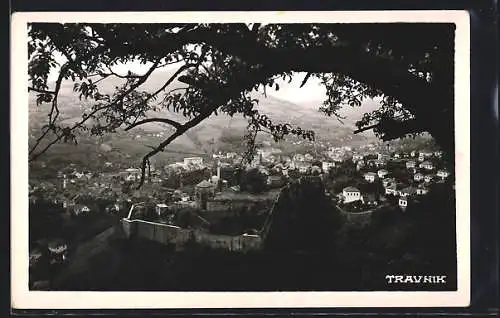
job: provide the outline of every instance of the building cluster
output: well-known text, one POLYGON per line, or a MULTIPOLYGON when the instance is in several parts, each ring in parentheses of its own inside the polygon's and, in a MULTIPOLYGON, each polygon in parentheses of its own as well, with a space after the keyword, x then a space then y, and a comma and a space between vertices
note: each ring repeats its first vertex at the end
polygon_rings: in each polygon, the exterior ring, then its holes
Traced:
MULTIPOLYGON (((102 171, 94 172, 78 169, 73 165, 61 170, 53 180, 38 182, 29 186, 30 200, 34 203, 43 192, 72 215, 79 216, 91 213, 95 207, 81 200, 82 195, 110 200, 105 212, 116 214, 121 211, 128 211, 132 204, 140 202, 153 202, 157 222, 168 225, 176 226, 178 211, 189 209, 198 211, 196 221, 202 228, 211 222, 210 217, 217 215, 224 216, 244 208, 254 201, 265 201, 268 194, 253 198, 241 190, 240 184, 231 181, 223 171, 234 169, 246 164, 246 170, 255 169, 265 176, 268 189, 277 189, 286 184, 287 180, 305 175, 316 175, 323 176, 331 169, 349 163, 354 167, 362 182, 369 184, 380 184, 383 189, 382 195, 373 192, 360 190, 355 182, 343 189, 337 196, 342 204, 358 202, 369 208, 379 206, 381 202, 393 196, 403 210, 420 196, 428 193, 431 183, 443 181, 450 176, 450 172, 441 167, 441 152, 390 152, 376 144, 368 144, 355 149, 347 146, 339 147, 331 146, 290 155, 279 149, 266 145, 258 150, 252 161, 247 164, 240 154, 233 152, 215 153, 208 160, 203 157, 188 157, 159 169, 152 165, 147 169, 145 183, 140 191, 128 186, 135 183, 142 177, 142 170, 134 167, 116 167, 110 162, 105 163, 102 171), (180 177, 180 185, 169 189, 162 183, 173 176, 180 177), (182 179, 184 175, 200 171, 210 172, 207 174, 200 173, 202 180, 195 181, 182 179), (395 174, 394 167, 403 168, 406 172, 405 177, 395 174)), ((46 248, 55 261, 65 261, 67 248, 66 243, 56 242, 46 248)), ((30 255, 30 263, 36 263, 40 256, 40 251, 35 249, 30 255)), ((140 204, 136 210, 136 218, 141 216, 140 204)), ((242 229, 241 235, 246 234, 248 229, 242 229)))
MULTIPOLYGON (((129 189, 125 191, 128 185, 135 183, 142 177, 142 170, 137 168, 115 168, 113 172, 93 172, 86 170, 78 170, 72 165, 58 172, 55 186, 49 182, 40 182, 34 186, 30 186, 30 200, 36 201, 36 191, 50 192, 53 200, 76 215, 88 214, 93 207, 77 202, 81 189, 85 189, 85 193, 93 197, 110 199, 116 202, 105 209, 113 213, 121 210, 124 202, 137 202, 143 199, 161 201, 165 194, 166 189, 161 185, 163 181, 174 175, 180 176, 180 185, 177 189, 167 190, 169 198, 177 204, 191 206, 195 205, 200 191, 183 189, 187 182, 181 177, 186 173, 200 171, 212 167, 216 164, 217 173, 197 184, 196 189, 212 187, 216 189, 227 189, 238 192, 240 188, 238 184, 230 184, 220 173, 221 169, 233 169, 244 164, 242 156, 234 152, 218 153, 213 154, 210 162, 205 162, 203 157, 186 157, 183 161, 170 164, 161 169, 157 169, 152 164, 146 171, 145 184, 140 191, 129 189)), ((346 161, 353 161, 357 171, 364 171, 363 176, 366 182, 373 183, 377 180, 383 181, 386 196, 398 194, 405 187, 415 187, 418 194, 427 192, 427 185, 434 181, 446 179, 450 172, 437 168, 435 161, 441 157, 441 152, 432 152, 390 153, 378 144, 372 143, 355 148, 347 146, 337 147, 327 147, 320 151, 299 153, 287 155, 280 149, 267 145, 257 150, 253 160, 245 165, 247 169, 256 169, 266 177, 267 185, 272 188, 281 187, 290 177, 306 174, 320 175, 346 161), (391 161, 404 162, 407 169, 412 175, 413 181, 408 184, 407 180, 395 180, 387 164, 391 161)), ((358 196, 350 191, 346 191, 343 200, 349 203, 357 200, 358 196)), ((359 200, 373 202, 369 193, 359 195, 359 200)), ((113 168, 113 164, 107 161, 104 168, 113 168)), ((406 204, 401 200, 401 205, 406 204)))
POLYGON ((376 196, 372 193, 364 193, 359 189, 353 186, 346 186, 339 195, 341 203, 345 204, 355 202, 359 202, 369 206, 375 206, 389 197, 398 197, 398 205, 405 210, 410 202, 418 200, 418 196, 425 195, 429 190, 429 186, 436 182, 444 182, 450 175, 450 171, 440 167, 442 152, 412 152, 408 153, 394 153, 390 156, 385 155, 380 153, 374 158, 367 159, 365 155, 354 154, 351 159, 359 171, 361 167, 365 171, 362 173, 363 181, 369 184, 379 182, 383 188, 383 192, 376 201, 376 196), (394 170, 401 167, 406 168, 406 173, 402 175, 395 175, 394 170))

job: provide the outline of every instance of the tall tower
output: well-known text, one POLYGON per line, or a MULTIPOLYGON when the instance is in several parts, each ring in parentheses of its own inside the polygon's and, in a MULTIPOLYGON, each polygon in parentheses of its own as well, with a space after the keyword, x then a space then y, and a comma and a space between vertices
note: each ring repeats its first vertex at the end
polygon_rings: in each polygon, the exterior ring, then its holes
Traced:
POLYGON ((63 180, 62 185, 63 189, 66 189, 67 187, 67 178, 65 173, 63 176, 63 180))

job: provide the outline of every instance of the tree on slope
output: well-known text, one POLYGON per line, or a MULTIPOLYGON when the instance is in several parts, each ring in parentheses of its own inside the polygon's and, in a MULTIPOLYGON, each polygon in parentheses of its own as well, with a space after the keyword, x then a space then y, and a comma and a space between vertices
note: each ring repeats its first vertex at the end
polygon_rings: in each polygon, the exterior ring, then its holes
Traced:
POLYGON ((254 109, 258 101, 250 96, 251 91, 279 90, 278 80, 291 79, 295 72, 305 72, 301 87, 312 77, 319 79, 326 89, 328 95, 319 110, 340 120, 340 107, 359 107, 364 99, 381 97, 381 108, 366 114, 357 124, 357 132, 372 129, 383 141, 428 131, 452 160, 454 150, 453 133, 453 60, 454 26, 450 24, 225 24, 69 24, 37 23, 29 25, 29 91, 36 95, 37 104, 42 107, 47 103, 48 122, 41 130, 36 142, 30 147, 29 160, 35 160, 53 145, 60 142, 77 142, 79 134, 105 135, 121 129, 130 130, 150 122, 164 123, 174 128, 174 132, 145 154, 142 161, 142 184, 152 157, 163 150, 174 140, 213 115, 224 113, 229 115, 240 114, 249 120, 247 138, 248 158, 255 152, 255 136, 262 131, 269 133, 278 141, 290 134, 314 140, 314 132, 286 123, 277 123, 254 109), (68 80, 74 81, 74 91, 81 98, 88 99, 92 104, 75 124, 68 125, 61 122, 58 98, 62 83, 68 80), (141 89, 153 72, 170 65, 178 66, 177 72, 164 80, 164 84, 152 93, 141 89), (147 70, 141 74, 132 73, 122 74, 113 71, 114 66, 132 61, 141 61, 147 70), (186 119, 182 122, 163 117, 149 117, 149 111, 166 109, 182 114, 186 119), (100 91, 99 82, 112 77, 120 78, 124 82, 111 93, 100 91), (56 83, 49 83, 48 76, 52 69, 58 71, 56 83), (63 65, 58 65, 57 56, 64 56, 63 65))

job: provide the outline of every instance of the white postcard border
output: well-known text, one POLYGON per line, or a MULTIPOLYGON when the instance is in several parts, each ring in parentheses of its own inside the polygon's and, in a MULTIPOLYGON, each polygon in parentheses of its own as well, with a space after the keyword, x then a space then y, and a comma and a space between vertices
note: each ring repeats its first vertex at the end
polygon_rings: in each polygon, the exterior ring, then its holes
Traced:
POLYGON ((241 12, 64 12, 39 12, 13 13, 11 21, 11 229, 11 306, 17 309, 118 309, 141 308, 220 308, 339 307, 461 307, 469 305, 470 297, 470 107, 470 35, 469 16, 466 11, 373 11, 241 12), (28 81, 27 68, 27 22, 103 22, 128 23, 223 22, 302 23, 363 23, 386 22, 447 22, 456 23, 455 70, 455 118, 457 229, 458 290, 451 292, 236 292, 79 292, 29 291, 28 286, 28 141, 28 96, 26 85, 28 81))

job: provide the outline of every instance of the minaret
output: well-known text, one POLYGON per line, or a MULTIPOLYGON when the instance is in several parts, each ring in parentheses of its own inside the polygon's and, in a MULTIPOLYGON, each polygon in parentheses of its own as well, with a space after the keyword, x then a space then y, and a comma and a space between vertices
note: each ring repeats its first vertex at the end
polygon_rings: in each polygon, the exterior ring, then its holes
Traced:
POLYGON ((67 187, 67 178, 65 173, 63 176, 63 189, 66 189, 67 187))

